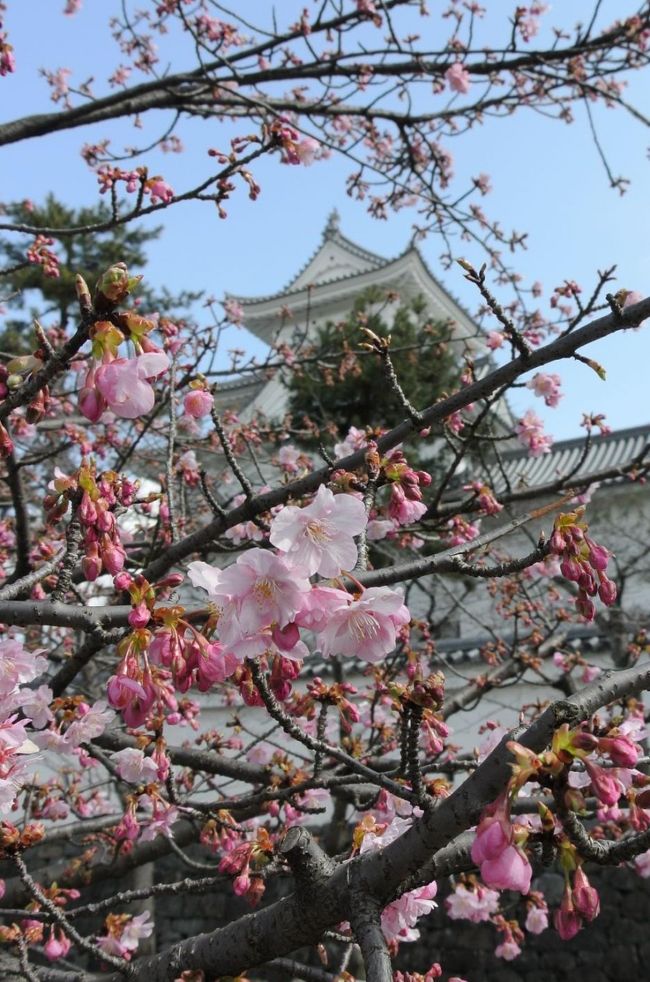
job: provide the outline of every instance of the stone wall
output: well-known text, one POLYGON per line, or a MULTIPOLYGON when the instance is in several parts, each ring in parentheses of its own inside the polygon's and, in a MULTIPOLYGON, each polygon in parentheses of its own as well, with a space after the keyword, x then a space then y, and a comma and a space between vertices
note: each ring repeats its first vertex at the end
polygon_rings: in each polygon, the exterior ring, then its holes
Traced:
MULTIPOLYGON (((471 925, 463 921, 450 921, 441 906, 428 917, 419 922, 421 937, 419 942, 403 945, 394 966, 403 970, 426 971, 434 961, 440 961, 444 970, 443 980, 456 974, 470 982, 639 982, 650 977, 650 880, 643 880, 630 868, 588 870, 589 877, 600 892, 602 913, 592 924, 587 925, 572 941, 562 942, 552 927, 539 936, 526 934, 522 955, 511 963, 493 956, 500 937, 491 925, 471 925)), ((164 946, 201 931, 209 931, 249 909, 237 897, 222 893, 215 895, 156 899, 156 914, 159 946, 164 946)), ((544 873, 532 886, 543 891, 551 904, 558 906, 564 881, 558 873, 544 873)), ((513 905, 504 913, 511 918, 520 913, 523 922, 523 908, 513 896, 513 905)), ((279 978, 276 972, 257 970, 250 977, 262 980, 279 978)))

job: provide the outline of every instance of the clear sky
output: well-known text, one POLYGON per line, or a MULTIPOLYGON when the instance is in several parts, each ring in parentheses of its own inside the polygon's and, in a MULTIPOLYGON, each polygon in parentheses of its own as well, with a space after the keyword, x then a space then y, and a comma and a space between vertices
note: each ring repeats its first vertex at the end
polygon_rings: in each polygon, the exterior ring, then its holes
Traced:
MULTIPOLYGON (((576 279, 589 294, 597 270, 617 263, 620 286, 650 294, 648 213, 650 176, 647 154, 650 132, 617 111, 598 109, 595 116, 614 172, 632 178, 631 188, 623 198, 611 189, 590 138, 586 122, 578 107, 572 127, 528 113, 504 120, 488 120, 485 126, 449 144, 460 179, 485 171, 491 175, 493 192, 480 203, 505 226, 529 232, 527 251, 519 254, 515 265, 529 281, 540 280, 548 292, 566 278, 576 279)), ((329 211, 338 207, 343 234, 390 258, 406 247, 416 215, 406 210, 383 223, 368 217, 363 205, 346 198, 344 182, 351 165, 335 158, 306 167, 282 166, 276 157, 263 160, 253 171, 263 190, 257 202, 250 201, 242 187, 227 206, 229 219, 220 221, 210 205, 190 202, 153 217, 165 227, 163 238, 149 247, 150 265, 146 278, 155 285, 165 283, 172 292, 198 288, 218 297, 227 292, 248 295, 275 292, 287 282, 316 248, 329 211)), ((73 67, 73 81, 81 82, 91 76, 103 81, 119 60, 105 23, 120 5, 113 0, 89 0, 73 19, 60 16, 65 0, 9 0, 5 22, 16 51, 17 74, 0 79, 1 120, 54 109, 39 68, 73 67)), ((605 364, 609 380, 604 384, 589 369, 577 365, 561 366, 566 396, 557 410, 548 410, 530 392, 517 392, 512 401, 516 412, 534 406, 557 438, 578 435, 582 411, 604 412, 615 429, 650 422, 649 383, 650 327, 620 335, 593 347, 589 354, 605 364)), ((78 155, 83 143, 111 134, 117 146, 138 141, 157 131, 146 121, 144 134, 125 121, 3 148, 0 158, 0 195, 4 201, 29 197, 37 202, 50 190, 69 205, 91 204, 98 198, 95 180, 78 155)), ((149 156, 150 172, 161 172, 176 190, 187 188, 195 175, 208 174, 207 148, 226 149, 232 131, 215 122, 193 122, 183 126, 186 154, 149 156)), ((438 259, 441 244, 432 236, 420 248, 435 274, 472 311, 477 299, 458 268, 443 272, 438 259)), ((591 0, 566 0, 546 17, 570 23, 589 14, 591 0)), ((645 108, 650 92, 650 70, 631 78, 627 96, 645 108)), ((621 15, 628 2, 608 0, 603 5, 603 24, 621 15)), ((457 242, 457 254, 480 264, 481 253, 457 242)), ((232 347, 244 347, 245 333, 232 330, 232 347)), ((281 0, 294 14, 303 5, 281 0)), ((500 1, 492 6, 511 10, 511 4, 500 1)))

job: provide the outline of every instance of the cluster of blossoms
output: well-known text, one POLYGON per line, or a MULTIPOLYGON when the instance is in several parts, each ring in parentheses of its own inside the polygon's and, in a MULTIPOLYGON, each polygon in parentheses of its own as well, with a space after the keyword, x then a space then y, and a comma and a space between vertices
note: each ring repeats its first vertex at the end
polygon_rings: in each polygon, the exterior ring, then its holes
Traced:
MULTIPOLYGON (((404 894, 384 908, 381 915, 381 923, 382 933, 388 942, 416 941, 419 937, 419 932, 415 927, 417 920, 428 913, 436 907, 437 883, 433 882, 404 894)), ((412 825, 412 818, 402 818, 396 815, 389 824, 377 824, 373 818, 369 816, 356 828, 353 841, 361 854, 381 849, 402 835, 412 825)))
POLYGON ((146 167, 140 167, 130 171, 106 164, 101 166, 97 169, 97 176, 101 195, 112 189, 119 183, 124 183, 127 193, 141 192, 150 196, 152 204, 160 203, 167 204, 173 200, 174 192, 170 185, 160 176, 149 177, 146 167))
POLYGON ((150 913, 146 911, 136 916, 125 914, 109 914, 105 921, 105 933, 97 936, 96 943, 101 950, 107 954, 130 960, 137 948, 141 939, 150 937, 154 929, 154 925, 150 918, 150 913))
POLYGON ((26 252, 27 259, 30 263, 42 266, 44 275, 49 278, 60 278, 60 263, 59 259, 50 247, 54 244, 55 239, 38 234, 26 252))
POLYGON ((561 378, 558 374, 552 373, 536 373, 531 380, 526 383, 527 387, 533 391, 535 395, 544 399, 546 406, 551 407, 556 407, 564 394, 560 391, 561 382, 561 378))
POLYGON ((527 447, 531 457, 538 457, 550 452, 553 441, 552 437, 544 433, 543 429, 544 423, 537 414, 532 410, 528 410, 519 421, 516 427, 516 434, 521 444, 527 447))
POLYGON ((297 130, 293 128, 286 119, 279 118, 266 127, 266 137, 271 140, 273 144, 280 148, 282 162, 286 164, 310 166, 315 160, 321 159, 327 155, 327 150, 315 138, 307 136, 301 138, 297 130))
MULTIPOLYGON (((152 709, 176 711, 172 685, 183 693, 192 684, 204 692, 215 683, 233 677, 247 703, 257 704, 260 700, 246 662, 260 657, 271 670, 270 683, 278 698, 286 699, 308 649, 300 637, 301 628, 315 633, 323 656, 355 656, 372 664, 380 661, 395 648, 399 633, 410 623, 410 616, 400 592, 386 587, 371 588, 354 595, 339 587, 309 582, 312 575, 334 578, 355 566, 358 554, 354 538, 366 528, 367 518, 363 502, 352 494, 336 494, 322 485, 311 503, 303 508, 287 505, 271 520, 270 541, 277 551, 255 548, 242 553, 234 564, 220 571, 199 560, 188 564, 190 582, 207 592, 214 608, 205 632, 200 634, 186 618, 182 606, 154 608, 152 589, 147 582, 132 581, 129 587, 134 611, 129 619, 134 631, 119 643, 120 663, 108 686, 111 705, 121 710, 128 725, 140 725, 152 709), (216 631, 217 638, 209 642, 203 634, 216 631), (150 631, 152 615, 156 627, 150 631)), ((123 574, 115 584, 124 589, 123 574)))
POLYGON ((382 471, 386 479, 391 485, 391 494, 388 509, 388 516, 400 525, 412 524, 420 519, 427 509, 422 500, 422 488, 431 485, 432 477, 427 472, 420 470, 414 471, 407 462, 403 452, 397 447, 387 455, 381 462, 382 471))
MULTIPOLYGON (((29 651, 17 639, 5 638, 0 643, 0 814, 7 814, 15 808, 17 795, 30 774, 30 763, 41 750, 54 750, 57 754, 82 755, 81 745, 101 733, 114 716, 102 701, 90 705, 81 697, 54 700, 52 690, 45 684, 35 687, 30 684, 47 670, 47 662, 40 651, 29 651)), ((46 804, 39 808, 43 817, 54 818, 58 817, 50 796, 46 794, 46 804)), ((5 827, 4 840, 10 834, 5 827)), ((67 814, 67 808, 61 814, 67 814)))
POLYGON ((84 556, 82 560, 82 570, 87 581, 92 582, 104 571, 114 576, 123 569, 126 557, 115 515, 116 509, 128 507, 133 504, 138 485, 111 471, 97 475, 94 461, 85 461, 74 476, 67 476, 56 467, 54 480, 48 485, 49 493, 43 501, 49 522, 56 522, 64 516, 72 502, 83 530, 84 556))
MULTIPOLYGON (((548 911, 541 895, 529 892, 532 870, 523 847, 536 826, 512 824, 509 811, 519 789, 531 779, 561 781, 567 807, 577 812, 584 809, 583 785, 589 787, 605 808, 615 808, 624 790, 626 774, 631 775, 639 757, 639 748, 629 734, 613 726, 602 736, 591 732, 585 724, 573 729, 564 724, 555 731, 550 751, 537 755, 512 740, 507 745, 514 756, 513 773, 506 790, 482 813, 471 852, 472 859, 479 865, 482 879, 489 889, 459 887, 447 904, 451 917, 463 917, 477 922, 492 918, 497 908, 497 895, 488 891, 510 889, 528 895, 526 927, 531 933, 539 933, 548 926, 548 911), (614 767, 603 768, 590 757, 594 752, 609 758, 614 767), (585 770, 580 789, 572 778, 582 774, 569 769, 576 760, 585 770)), ((574 936, 586 921, 592 921, 599 913, 598 893, 588 881, 575 848, 549 809, 540 802, 536 828, 555 843, 565 878, 565 888, 561 904, 552 921, 560 936, 565 940, 574 936)), ((520 938, 513 926, 517 922, 507 922, 497 916, 493 921, 505 936, 500 955, 506 958, 517 957, 520 938)), ((634 829, 650 828, 650 818, 642 807, 645 798, 631 788, 627 792, 634 829)))
POLYGON ((578 593, 575 602, 578 611, 588 622, 595 618, 595 605, 592 598, 598 595, 605 605, 610 606, 615 603, 617 595, 616 585, 607 576, 605 572, 611 555, 607 549, 593 541, 587 534, 588 525, 580 520, 584 512, 584 508, 580 507, 576 511, 558 516, 554 523, 554 528, 550 541, 551 553, 560 558, 560 569, 563 576, 578 585, 578 593))
POLYGON ((246 896, 250 904, 254 906, 258 903, 264 893, 265 887, 264 881, 259 874, 273 857, 274 851, 273 843, 269 834, 265 828, 259 828, 253 841, 236 844, 230 841, 231 846, 219 864, 219 871, 234 876, 233 885, 234 892, 239 896, 246 896))
MULTIPOLYGON (((116 313, 115 309, 139 283, 140 277, 130 277, 124 263, 118 263, 107 270, 98 281, 95 297, 95 310, 106 310, 107 319, 95 321, 88 332, 92 345, 92 358, 79 395, 79 405, 84 417, 96 423, 107 409, 122 418, 134 419, 149 412, 153 408, 155 400, 154 390, 148 380, 165 372, 169 365, 168 356, 155 345, 148 336, 155 323, 132 311, 116 313), (128 341, 133 345, 136 355, 132 359, 118 356, 119 347, 128 341)), ((80 296, 89 298, 88 288, 79 276, 77 286, 80 296)))
POLYGON ((28 651, 19 641, 9 638, 0 641, 0 814, 6 814, 10 811, 17 793, 29 770, 29 756, 38 751, 38 746, 27 737, 26 728, 31 722, 32 728, 43 728, 52 716, 47 707, 52 698, 52 691, 44 685, 33 691, 26 686, 45 671, 48 663, 39 651, 28 651))
POLYGON ((6 32, 3 31, 3 24, 2 15, 5 9, 5 5, 0 3, 0 77, 7 76, 15 71, 15 60, 12 45, 8 42, 6 32))

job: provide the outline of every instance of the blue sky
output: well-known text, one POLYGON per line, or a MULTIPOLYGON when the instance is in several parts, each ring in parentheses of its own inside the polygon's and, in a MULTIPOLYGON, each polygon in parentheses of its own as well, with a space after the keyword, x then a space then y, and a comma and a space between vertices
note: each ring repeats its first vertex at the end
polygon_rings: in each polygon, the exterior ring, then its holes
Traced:
MULTIPOLYGON (((610 189, 580 111, 572 127, 531 114, 493 121, 449 144, 460 180, 484 171, 491 174, 493 192, 480 203, 506 227, 529 231, 528 249, 516 257, 516 266, 529 282, 539 279, 549 291, 566 278, 577 279, 589 293, 597 270, 617 263, 620 286, 650 294, 648 221, 650 166, 647 156, 650 133, 621 113, 598 108, 596 118, 614 172, 632 178, 631 190, 622 198, 610 189)), ((291 278, 317 246, 330 209, 338 207, 343 233, 387 257, 400 253, 409 241, 414 212, 405 211, 382 223, 369 217, 361 204, 346 198, 344 184, 350 165, 334 158, 308 168, 283 166, 273 157, 254 167, 263 194, 252 203, 242 187, 227 206, 228 219, 222 222, 209 205, 190 203, 153 217, 166 227, 162 239, 150 246, 149 280, 173 290, 202 289, 218 297, 227 292, 252 295, 276 291, 291 278)), ((46 82, 38 76, 38 68, 73 67, 76 82, 95 75, 99 83, 113 70, 117 57, 105 23, 119 5, 110 0, 89 0, 76 18, 62 18, 63 0, 23 0, 9 4, 6 22, 19 66, 15 75, 0 80, 3 120, 53 109, 46 82)), ((514 394, 513 407, 522 413, 530 404, 547 419, 547 428, 559 438, 578 435, 582 411, 603 411, 614 428, 650 422, 647 375, 650 350, 650 327, 602 342, 587 352, 605 365, 609 378, 605 384, 582 365, 561 366, 566 396, 557 410, 548 410, 528 392, 514 394)), ((3 148, 0 160, 2 199, 41 198, 50 190, 70 205, 90 204, 98 197, 95 180, 78 155, 83 143, 111 134, 117 147, 155 134, 150 121, 141 132, 126 121, 3 148)), ((150 172, 161 172, 177 191, 189 185, 195 175, 208 174, 207 148, 226 148, 231 132, 213 121, 187 124, 181 132, 188 151, 180 155, 149 155, 150 172)), ((476 308, 476 297, 459 270, 443 271, 438 260, 441 244, 432 236, 420 248, 433 271, 470 310, 476 308)), ((650 71, 631 79, 627 95, 644 108, 650 85, 650 71)), ((561 13, 567 24, 589 12, 590 0, 566 0, 561 13)), ((457 254, 480 264, 481 253, 458 241, 457 254)), ((604 3, 604 22, 621 13, 621 2, 604 3)), ((231 347, 244 347, 245 334, 232 329, 231 347)), ((176 58, 176 68, 189 64, 189 60, 176 58)))

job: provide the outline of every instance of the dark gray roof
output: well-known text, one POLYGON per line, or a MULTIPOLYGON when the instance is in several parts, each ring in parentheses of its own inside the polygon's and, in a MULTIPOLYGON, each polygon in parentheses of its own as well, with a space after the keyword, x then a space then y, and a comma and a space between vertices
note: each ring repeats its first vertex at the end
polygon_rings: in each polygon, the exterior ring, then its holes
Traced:
MULTIPOLYGON (((578 486, 582 477, 595 472, 615 472, 645 455, 646 462, 650 462, 650 423, 640 426, 615 431, 609 434, 592 436, 588 449, 586 449, 586 436, 556 442, 550 452, 537 458, 530 457, 525 449, 510 450, 503 455, 504 473, 513 490, 522 487, 536 487, 551 484, 561 478, 572 480, 578 486)), ((502 491, 506 482, 502 476, 499 482, 495 481, 495 492, 502 491)), ((607 480, 615 480, 619 475, 613 473, 607 480)))

